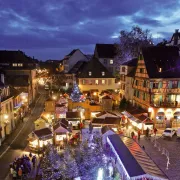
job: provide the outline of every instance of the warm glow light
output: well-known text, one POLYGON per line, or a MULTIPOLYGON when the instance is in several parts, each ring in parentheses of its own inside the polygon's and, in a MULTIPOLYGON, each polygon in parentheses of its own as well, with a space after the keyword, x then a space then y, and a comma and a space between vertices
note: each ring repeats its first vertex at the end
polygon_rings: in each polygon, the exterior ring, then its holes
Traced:
POLYGON ((95 92, 92 94, 96 96, 98 94, 95 92))
POLYGON ((55 96, 51 97, 55 100, 57 99, 57 96, 55 96))
POLYGON ((129 126, 128 129, 132 129, 132 126, 129 126))
POLYGON ((164 112, 164 109, 162 108, 160 108, 158 112, 164 112))
POLYGON ((118 82, 119 86, 121 83, 122 82, 118 82))
POLYGON ((9 116, 6 114, 4 115, 4 119, 8 119, 9 116))
POLYGON ((148 112, 152 112, 153 108, 149 107, 148 110, 148 112))

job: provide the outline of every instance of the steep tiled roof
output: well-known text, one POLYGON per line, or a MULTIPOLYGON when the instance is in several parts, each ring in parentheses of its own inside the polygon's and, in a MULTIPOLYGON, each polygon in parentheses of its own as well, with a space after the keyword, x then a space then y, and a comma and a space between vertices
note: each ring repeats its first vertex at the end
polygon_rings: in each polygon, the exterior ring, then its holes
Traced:
POLYGON ((78 72, 82 72, 81 71, 86 64, 88 62, 84 61, 78 61, 71 69, 69 72, 71 74, 77 74, 78 72))
POLYGON ((180 77, 180 64, 179 51, 178 47, 172 46, 155 46, 153 47, 149 47, 142 50, 143 58, 144 59, 148 74, 150 78, 176 78, 180 77), (159 68, 162 68, 162 72, 159 72, 159 68))
POLYGON ((102 65, 97 58, 93 57, 83 68, 81 72, 78 76, 78 77, 83 78, 114 78, 112 74, 102 65), (90 70, 92 73, 92 74, 90 77, 89 74, 90 70), (103 76, 102 77, 102 72, 105 72, 105 75, 103 76))
POLYGON ((71 51, 67 56, 71 56, 78 50, 80 49, 75 49, 71 51))
POLYGON ((130 66, 134 66, 133 67, 137 65, 138 58, 135 58, 131 60, 123 63, 122 65, 130 66))
POLYGON ((8 75, 10 76, 6 76, 6 84, 10 85, 14 87, 22 87, 30 85, 29 84, 29 76, 27 75, 10 75, 12 76, 8 75))
POLYGON ((96 44, 96 49, 98 56, 98 58, 114 58, 116 55, 117 54, 115 45, 113 44, 96 44))
POLYGON ((1 50, 0 53, 0 63, 36 63, 36 60, 34 60, 31 58, 27 56, 21 51, 11 51, 1 50))
POLYGON ((134 77, 135 76, 136 68, 134 68, 126 75, 129 77, 134 77))

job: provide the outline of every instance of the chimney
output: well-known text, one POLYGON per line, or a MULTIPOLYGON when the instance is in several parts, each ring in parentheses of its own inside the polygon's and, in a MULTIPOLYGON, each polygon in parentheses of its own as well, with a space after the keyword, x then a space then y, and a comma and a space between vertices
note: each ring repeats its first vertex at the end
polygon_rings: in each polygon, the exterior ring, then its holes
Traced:
POLYGON ((3 84, 4 84, 4 74, 0 74, 0 78, 2 79, 0 79, 3 84))
POLYGON ((179 29, 175 29, 175 33, 178 33, 179 31, 179 29))

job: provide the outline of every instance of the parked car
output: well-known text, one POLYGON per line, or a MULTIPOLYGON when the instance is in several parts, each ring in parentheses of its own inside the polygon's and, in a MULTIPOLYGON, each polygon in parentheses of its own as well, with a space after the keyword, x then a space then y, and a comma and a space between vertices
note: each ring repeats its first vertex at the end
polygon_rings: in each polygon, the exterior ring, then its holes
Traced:
POLYGON ((175 136, 176 131, 174 129, 170 128, 166 128, 163 133, 162 136, 164 137, 168 137, 172 138, 173 136, 174 134, 175 136))
POLYGON ((178 128, 176 132, 178 138, 180 138, 180 128, 178 128))

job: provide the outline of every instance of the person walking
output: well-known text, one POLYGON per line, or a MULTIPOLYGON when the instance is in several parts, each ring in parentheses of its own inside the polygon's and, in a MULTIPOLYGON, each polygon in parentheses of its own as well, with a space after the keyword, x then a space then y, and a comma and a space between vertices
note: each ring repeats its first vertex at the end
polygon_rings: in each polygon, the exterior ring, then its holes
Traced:
POLYGON ((22 179, 22 170, 23 169, 19 168, 18 173, 18 179, 22 179))
POLYGON ((15 169, 13 169, 13 175, 12 173, 13 177, 13 180, 17 180, 17 173, 15 169))
POLYGON ((146 136, 149 140, 149 128, 147 127, 146 132, 146 136))
POLYGON ((154 128, 154 133, 156 137, 157 129, 158 128, 154 128))
POLYGON ((131 138, 133 139, 135 134, 133 130, 131 133, 131 138))
POLYGON ((33 167, 35 167, 36 161, 36 156, 33 156, 32 159, 33 167))
POLYGON ((138 140, 140 140, 141 132, 141 130, 138 130, 138 140))

